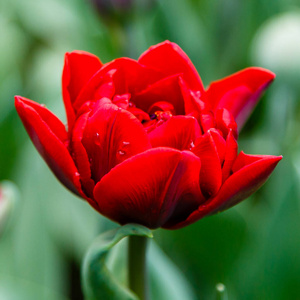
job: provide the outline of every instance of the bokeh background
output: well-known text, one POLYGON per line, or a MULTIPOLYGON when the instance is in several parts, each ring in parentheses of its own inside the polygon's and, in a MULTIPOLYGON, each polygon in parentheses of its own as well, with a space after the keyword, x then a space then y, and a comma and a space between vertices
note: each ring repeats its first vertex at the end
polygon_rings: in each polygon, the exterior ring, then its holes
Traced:
MULTIPOLYGON (((157 246, 149 255, 153 299, 217 299, 215 284, 221 282, 226 285, 228 299, 300 299, 300 61, 300 10, 298 0, 253 0, 249 1, 229 0, 160 0, 117 0, 1 0, 0 6, 0 179, 15 182, 14 192, 17 197, 9 224, 0 235, 0 300, 17 299, 83 299, 80 284, 80 265, 84 254, 92 240, 100 233, 116 226, 98 214, 88 205, 65 190, 53 176, 32 145, 14 109, 14 95, 19 94, 44 104, 65 122, 65 116, 61 95, 61 74, 65 52, 77 49, 89 51, 99 56, 104 63, 122 55, 136 58, 151 45, 167 39, 179 44, 192 60, 206 85, 241 69, 253 65, 268 68, 277 74, 276 80, 265 94, 240 134, 239 147, 247 153, 283 155, 283 160, 263 188, 247 200, 226 212, 204 219, 186 228, 175 231, 158 230, 154 233, 157 246)), ((124 268, 121 264, 114 264, 117 270, 124 268)))

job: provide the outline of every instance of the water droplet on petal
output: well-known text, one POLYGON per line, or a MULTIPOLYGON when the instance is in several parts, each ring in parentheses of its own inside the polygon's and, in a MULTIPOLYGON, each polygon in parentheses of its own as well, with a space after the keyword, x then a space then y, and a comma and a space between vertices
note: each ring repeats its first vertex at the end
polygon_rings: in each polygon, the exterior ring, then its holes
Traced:
POLYGON ((196 91, 195 93, 196 97, 200 98, 201 96, 201 92, 200 91, 196 91))
POLYGON ((122 141, 124 142, 122 142, 124 146, 126 146, 130 145, 130 142, 122 141))
POLYGON ((130 101, 129 100, 128 106, 131 107, 135 107, 134 103, 130 101))
POLYGON ((125 152, 121 150, 120 151, 119 149, 118 154, 123 156, 124 154, 125 156, 125 152))
POLYGON ((192 150, 195 146, 193 141, 191 141, 189 145, 189 150, 192 150))
POLYGON ((100 134, 99 133, 95 133, 95 144, 100 145, 100 134))
POLYGON ((78 177, 80 177, 80 173, 79 172, 75 172, 75 176, 78 177))

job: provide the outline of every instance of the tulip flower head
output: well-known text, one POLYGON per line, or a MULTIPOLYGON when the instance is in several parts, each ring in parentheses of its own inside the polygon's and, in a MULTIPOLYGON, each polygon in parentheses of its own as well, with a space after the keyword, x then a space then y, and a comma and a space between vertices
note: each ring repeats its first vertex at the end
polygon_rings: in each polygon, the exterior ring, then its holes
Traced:
POLYGON ((82 198, 103 215, 121 224, 136 223, 152 228, 161 227, 171 229, 181 228, 204 217, 229 208, 251 195, 265 182, 282 156, 248 155, 243 152, 238 153, 238 132, 257 103, 261 94, 273 80, 275 76, 271 71, 256 67, 248 68, 211 84, 206 90, 191 61, 178 45, 167 41, 151 47, 136 60, 125 58, 120 58, 104 64, 94 55, 81 51, 66 53, 62 79, 63 97, 67 118, 68 128, 46 108, 24 97, 16 96, 16 109, 34 145, 58 179, 70 190, 82 198))

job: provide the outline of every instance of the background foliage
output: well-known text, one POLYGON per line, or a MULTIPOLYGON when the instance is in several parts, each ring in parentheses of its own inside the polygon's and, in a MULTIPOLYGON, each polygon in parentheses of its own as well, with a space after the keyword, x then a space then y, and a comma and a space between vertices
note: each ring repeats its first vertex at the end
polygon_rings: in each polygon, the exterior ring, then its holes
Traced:
MULTIPOLYGON (((126 5, 120 10, 111 10, 101 7, 100 15, 91 3, 86 0, 5 0, 0 2, 0 176, 0 180, 8 179, 16 183, 20 191, 19 207, 15 211, 14 221, 0 238, 0 299, 82 299, 79 278, 80 263, 88 246, 99 233, 115 226, 95 212, 85 203, 69 193, 57 182, 30 142, 14 109, 13 95, 19 94, 45 104, 65 122, 65 118, 61 95, 60 82, 64 53, 76 49, 86 50, 99 56, 104 63, 123 55, 136 58, 151 45, 168 39, 179 44, 189 56, 198 70, 205 84, 228 75, 250 65, 254 65, 268 68, 277 74, 277 78, 256 109, 240 135, 240 149, 247 153, 283 155, 283 160, 265 186, 248 200, 224 213, 204 219, 184 229, 173 231, 158 230, 154 232, 155 240, 161 249, 151 250, 150 263, 153 269, 152 278, 153 294, 158 300, 164 289, 172 290, 179 280, 189 299, 215 299, 215 286, 219 281, 226 285, 229 299, 298 299, 300 294, 300 212, 299 208, 300 152, 299 120, 300 110, 300 11, 297 0, 255 0, 249 1, 227 0, 190 0, 184 1, 162 0, 156 3, 149 0, 139 1, 139 6, 131 7, 133 1, 123 1, 126 5), (165 286, 160 286, 160 278, 166 278, 165 286)), ((109 4, 114 0, 98 0, 109 4)))

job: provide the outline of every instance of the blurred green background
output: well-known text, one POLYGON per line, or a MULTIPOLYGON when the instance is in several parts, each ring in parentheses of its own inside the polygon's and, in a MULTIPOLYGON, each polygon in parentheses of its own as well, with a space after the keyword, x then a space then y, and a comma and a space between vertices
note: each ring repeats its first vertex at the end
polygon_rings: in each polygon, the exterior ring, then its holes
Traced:
POLYGON ((14 95, 18 94, 44 104, 65 122, 60 83, 65 52, 77 49, 89 51, 99 56, 104 63, 120 56, 129 56, 135 59, 150 46, 166 39, 178 43, 193 61, 205 85, 246 67, 254 65, 268 68, 277 74, 277 78, 262 99, 241 133, 239 147, 247 153, 283 155, 283 160, 263 188, 247 200, 226 212, 202 220, 186 228, 176 231, 156 230, 155 240, 161 249, 151 250, 150 261, 152 272, 153 299, 217 299, 215 285, 220 282, 226 285, 228 299, 300 299, 300 211, 299 207, 300 157, 300 12, 298 0, 254 0, 250 1, 228 0, 163 0, 159 1, 141 0, 136 4, 131 1, 96 0, 99 10, 89 0, 1 0, 0 8, 0 180, 12 180, 19 189, 19 201, 9 226, 0 237, 0 299, 83 299, 80 286, 80 264, 87 247, 99 233, 115 226, 97 213, 88 205, 65 190, 53 176, 32 145, 14 109, 14 95), (175 293, 163 296, 164 289, 175 293))

